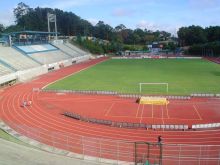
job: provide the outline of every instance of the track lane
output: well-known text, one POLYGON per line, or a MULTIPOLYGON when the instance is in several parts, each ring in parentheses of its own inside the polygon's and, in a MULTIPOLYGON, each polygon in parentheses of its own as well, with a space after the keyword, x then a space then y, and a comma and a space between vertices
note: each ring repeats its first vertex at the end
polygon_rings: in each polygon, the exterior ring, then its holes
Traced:
MULTIPOLYGON (((194 131, 166 131, 138 130, 116 128, 81 122, 82 121, 74 121, 64 117, 56 113, 52 113, 48 108, 41 104, 41 93, 33 92, 31 88, 37 87, 41 88, 52 81, 69 74, 74 71, 78 71, 84 67, 89 67, 84 64, 81 66, 73 69, 70 67, 65 70, 60 70, 56 72, 47 74, 50 76, 44 75, 31 82, 17 85, 7 89, 2 92, 3 97, 0 101, 1 107, 1 118, 13 128, 14 124, 10 123, 15 123, 24 127, 19 129, 20 133, 26 133, 25 127, 29 128, 29 132, 33 128, 33 134, 26 135, 47 144, 52 145, 53 138, 48 133, 58 136, 57 141, 61 144, 66 142, 65 135, 74 135, 73 139, 69 139, 69 144, 76 145, 80 148, 76 151, 65 146, 57 146, 57 147, 81 153, 80 149, 82 141, 80 141, 80 137, 100 138, 108 144, 110 141, 121 140, 129 142, 136 141, 145 141, 156 142, 158 135, 162 135, 165 143, 174 144, 178 143, 179 144, 220 144, 220 130, 194 131), (23 100, 32 100, 32 106, 27 109, 20 108, 20 105, 23 100), (40 131, 41 138, 37 137, 36 131, 40 131)), ((128 100, 113 97, 109 97, 116 101, 128 102, 128 100)), ((92 99, 89 101, 102 98, 102 96, 97 97, 95 96, 88 96, 92 99)), ((166 122, 165 114, 162 114, 163 122, 166 122)), ((139 113, 143 113, 145 109, 141 109, 139 113)), ((161 115, 157 109, 158 112, 154 115, 161 115)), ((79 99, 80 99, 80 95, 76 95, 79 99)), ((69 94, 64 96, 68 98, 69 94)), ((217 100, 216 104, 220 105, 217 100)), ((58 99, 55 97, 50 99, 58 99)), ((144 114, 137 114, 142 116, 144 114)), ((168 119, 168 114, 166 114, 166 115, 168 119)), ((105 97, 103 99, 105 102, 105 97)))

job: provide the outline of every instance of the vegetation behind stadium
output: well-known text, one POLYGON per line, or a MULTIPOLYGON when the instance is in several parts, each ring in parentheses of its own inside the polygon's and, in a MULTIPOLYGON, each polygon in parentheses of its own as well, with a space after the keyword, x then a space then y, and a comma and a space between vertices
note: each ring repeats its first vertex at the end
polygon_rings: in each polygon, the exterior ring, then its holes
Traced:
POLYGON ((47 31, 47 12, 56 14, 57 18, 58 31, 59 31, 61 35, 68 36, 91 36, 106 41, 110 42, 106 44, 101 43, 103 42, 96 41, 92 43, 87 40, 77 40, 78 44, 88 49, 93 53, 100 53, 115 52, 121 50, 147 50, 147 45, 155 41, 162 42, 164 46, 163 48, 173 50, 178 46, 184 47, 189 47, 187 53, 197 55, 202 55, 204 50, 205 49, 211 50, 213 56, 219 56, 220 48, 220 26, 212 26, 204 28, 197 26, 181 27, 177 33, 178 35, 178 39, 167 32, 163 31, 153 31, 146 29, 142 29, 138 28, 133 30, 126 27, 125 25, 121 24, 113 28, 110 25, 106 24, 102 21, 100 21, 94 26, 88 21, 83 19, 71 12, 66 12, 59 9, 43 8, 39 7, 35 8, 30 7, 24 3, 20 2, 15 9, 14 7, 15 23, 17 24, 5 27, 0 23, 0 33, 6 33, 14 31, 29 30, 40 31, 47 31), (177 46, 170 43, 177 43, 172 41, 179 41, 177 46))

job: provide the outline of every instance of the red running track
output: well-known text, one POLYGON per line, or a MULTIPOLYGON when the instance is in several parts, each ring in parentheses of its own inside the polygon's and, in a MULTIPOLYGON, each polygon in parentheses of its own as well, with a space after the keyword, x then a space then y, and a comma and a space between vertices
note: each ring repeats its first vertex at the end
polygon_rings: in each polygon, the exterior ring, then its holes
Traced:
POLYGON ((164 164, 176 164, 178 160, 188 164, 198 164, 197 158, 207 156, 214 160, 205 161, 206 164, 214 164, 219 160, 213 159, 219 155, 220 146, 212 146, 204 149, 199 145, 220 145, 220 132, 218 129, 214 130, 188 131, 158 131, 138 129, 130 129, 118 128, 100 125, 92 124, 71 119, 59 114, 66 111, 78 113, 86 116, 117 121, 138 122, 154 124, 196 124, 220 122, 220 100, 216 99, 194 99, 187 101, 171 101, 168 106, 159 106, 139 105, 132 99, 123 99, 116 96, 81 95, 77 94, 64 94, 33 92, 32 88, 41 88, 48 84, 57 80, 103 61, 107 58, 101 58, 72 66, 41 76, 30 82, 19 84, 1 91, 0 104, 1 108, 0 115, 1 119, 18 132, 46 144, 77 153, 109 159, 129 161, 134 161, 134 146, 133 142, 139 141, 156 142, 158 135, 162 135, 164 144, 187 144, 185 152, 177 146, 171 146, 167 145, 164 154, 167 158, 164 164), (23 100, 32 100, 32 105, 26 108, 19 107, 23 100), (170 158, 171 154, 176 156, 184 155, 180 158, 170 158), (203 150, 210 153, 203 153, 203 150), (193 154, 193 158, 189 157, 193 154), (192 152, 189 156, 190 151, 192 152))

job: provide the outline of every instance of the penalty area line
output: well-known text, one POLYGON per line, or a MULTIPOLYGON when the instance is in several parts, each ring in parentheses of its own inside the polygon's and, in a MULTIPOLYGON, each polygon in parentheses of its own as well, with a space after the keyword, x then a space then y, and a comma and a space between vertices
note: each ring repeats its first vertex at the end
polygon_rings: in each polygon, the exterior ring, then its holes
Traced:
POLYGON ((198 111, 198 110, 195 105, 193 105, 194 109, 196 112, 200 120, 203 120, 199 112, 198 111))
POLYGON ((104 116, 108 116, 108 115, 115 104, 115 101, 114 104, 113 102, 107 111, 104 116))
POLYGON ((79 73, 89 68, 91 68, 95 66, 108 60, 110 59, 107 59, 96 63, 92 65, 90 65, 78 71, 71 74, 65 76, 52 82, 51 82, 43 87, 41 88, 44 89, 50 85, 54 83, 64 79, 71 76, 79 73))

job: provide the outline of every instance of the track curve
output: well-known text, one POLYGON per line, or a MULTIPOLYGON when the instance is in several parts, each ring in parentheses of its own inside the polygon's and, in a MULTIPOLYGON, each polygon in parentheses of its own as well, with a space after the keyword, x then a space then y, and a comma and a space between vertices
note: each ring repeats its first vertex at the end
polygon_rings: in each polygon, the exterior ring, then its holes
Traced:
MULTIPOLYGON (((131 101, 113 96, 97 96, 73 94, 58 95, 54 93, 48 93, 34 92, 32 88, 41 88, 48 84, 68 75, 72 74, 106 60, 106 58, 101 58, 72 66, 53 72, 41 76, 30 82, 19 84, 5 89, 1 91, 0 108, 1 108, 0 115, 1 119, 18 132, 44 143, 74 152, 81 153, 93 156, 97 156, 97 152, 95 152, 98 146, 102 145, 102 148, 108 148, 113 152, 115 148, 115 144, 120 145, 122 149, 135 150, 132 142, 141 141, 156 142, 159 135, 163 137, 164 143, 169 144, 216 145, 220 145, 220 130, 188 131, 158 131, 139 129, 125 129, 93 124, 70 119, 59 114, 65 111, 74 111, 74 103, 79 102, 83 99, 85 102, 80 103, 95 111, 96 107, 93 107, 89 104, 98 100, 98 105, 101 102, 105 102, 108 107, 112 105, 112 101, 126 103, 131 101), (32 105, 25 108, 20 107, 23 100, 32 100, 32 105), (86 145, 85 144, 95 149, 94 150, 82 151, 82 145, 86 145)), ((103 150, 102 157, 114 159, 116 158, 103 150)), ((115 159, 133 161, 133 158, 127 159, 128 155, 125 155, 115 159)), ((213 101, 219 109, 220 104, 220 100, 215 100, 213 101)), ((150 121, 155 123, 162 122, 162 120, 155 120, 150 121)), ((101 113, 96 115, 99 117, 106 117, 101 113)), ((184 121, 184 122, 195 123, 195 120, 184 121)), ((106 108, 104 104, 99 108, 101 109, 106 108)), ((167 119, 163 119, 164 122, 171 122, 167 119)), ((92 116, 94 112, 88 112, 88 114, 92 116)), ((219 116, 215 120, 220 123, 219 116)), ((145 122, 149 121, 146 117, 145 122)), ((133 151, 127 154, 133 154, 133 151)), ((129 116, 126 120, 130 120, 129 116)))

